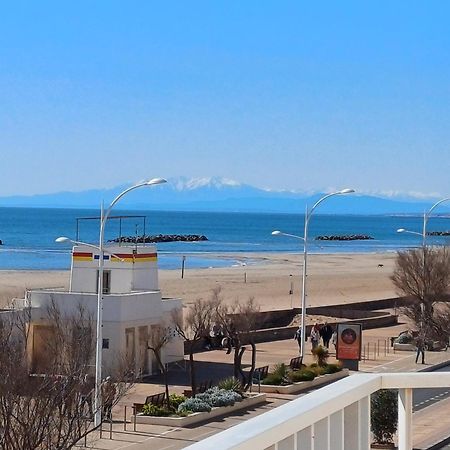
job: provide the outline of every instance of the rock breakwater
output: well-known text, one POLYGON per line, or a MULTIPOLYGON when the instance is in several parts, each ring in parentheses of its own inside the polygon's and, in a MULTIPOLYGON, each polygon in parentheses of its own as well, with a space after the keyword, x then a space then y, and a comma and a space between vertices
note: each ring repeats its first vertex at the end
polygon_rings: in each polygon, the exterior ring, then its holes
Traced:
POLYGON ((315 240, 328 241, 344 241, 363 240, 371 240, 375 239, 372 236, 360 234, 353 234, 351 235, 324 235, 315 237, 315 240))
POLYGON ((107 242, 124 243, 150 243, 173 242, 191 242, 206 241, 209 239, 203 235, 184 235, 174 234, 166 235, 160 234, 158 235, 130 236, 122 236, 122 237, 110 240, 107 242))

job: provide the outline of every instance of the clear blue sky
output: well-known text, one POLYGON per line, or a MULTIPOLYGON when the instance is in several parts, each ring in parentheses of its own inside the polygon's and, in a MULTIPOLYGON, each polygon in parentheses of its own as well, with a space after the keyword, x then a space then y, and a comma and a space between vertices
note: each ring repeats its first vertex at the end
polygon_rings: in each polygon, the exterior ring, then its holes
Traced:
POLYGON ((222 176, 263 187, 305 190, 349 186, 365 191, 391 191, 450 194, 450 3, 446 1, 336 1, 322 2, 278 1, 77 1, 70 2, 20 1, 4 3, 0 16, 0 149, 2 169, 0 196, 105 187, 150 176, 222 176))

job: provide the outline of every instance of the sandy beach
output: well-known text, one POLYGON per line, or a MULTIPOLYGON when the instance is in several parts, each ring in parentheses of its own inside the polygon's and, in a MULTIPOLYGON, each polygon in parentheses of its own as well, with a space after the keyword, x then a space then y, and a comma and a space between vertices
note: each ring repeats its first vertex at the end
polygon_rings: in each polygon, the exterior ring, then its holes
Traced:
MULTIPOLYGON (((292 300, 294 306, 299 305, 302 263, 302 254, 252 254, 227 254, 220 257, 243 261, 251 261, 251 264, 224 268, 190 269, 188 256, 184 279, 181 279, 180 270, 160 270, 159 275, 161 289, 164 297, 178 297, 189 303, 198 298, 206 299, 215 287, 220 286, 224 300, 232 302, 236 299, 244 301, 252 295, 260 305, 262 310, 272 310, 290 308, 292 300), (289 295, 292 280, 293 286, 293 296, 289 295)), ((308 259, 308 291, 307 306, 314 306, 372 300, 397 296, 389 277, 394 267, 395 253, 382 254, 330 254, 310 255, 308 259)), ((67 288, 69 283, 69 271, 6 271, 0 271, 0 301, 4 305, 13 297, 21 297, 26 289, 57 287, 67 288)))

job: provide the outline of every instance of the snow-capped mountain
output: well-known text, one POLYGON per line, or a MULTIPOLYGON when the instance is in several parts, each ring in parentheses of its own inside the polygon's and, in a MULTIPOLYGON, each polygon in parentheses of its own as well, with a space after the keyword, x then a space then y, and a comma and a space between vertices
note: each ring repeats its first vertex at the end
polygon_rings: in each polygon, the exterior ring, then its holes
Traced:
MULTIPOLYGON (((311 205, 324 193, 299 193, 287 191, 276 191, 266 190, 225 178, 216 177, 190 178, 172 178, 165 184, 137 190, 132 192, 121 201, 120 207, 124 209, 198 211, 274 212, 304 213, 305 203, 311 205)), ((431 206, 432 200, 404 199, 400 200, 357 194, 334 197, 321 206, 320 213, 381 214, 420 214, 431 206)), ((101 190, 97 189, 78 192, 64 192, 42 195, 6 197, 0 198, 0 206, 33 207, 92 208, 98 209, 102 199, 107 205, 119 192, 134 183, 129 183, 110 189, 101 190)), ((442 213, 450 213, 450 208, 441 207, 442 213)))

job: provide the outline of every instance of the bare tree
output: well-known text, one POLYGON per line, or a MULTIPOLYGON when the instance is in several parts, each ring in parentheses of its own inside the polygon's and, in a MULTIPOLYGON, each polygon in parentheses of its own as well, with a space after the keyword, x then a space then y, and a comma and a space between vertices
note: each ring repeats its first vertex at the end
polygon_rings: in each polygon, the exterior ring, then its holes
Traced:
POLYGON ((417 249, 399 252, 397 258, 395 268, 391 278, 399 293, 408 296, 412 299, 411 304, 402 308, 405 314, 417 327, 421 332, 429 338, 441 339, 443 332, 447 335, 450 327, 450 308, 446 300, 450 285, 450 254, 447 247, 424 247, 417 249))
POLYGON ((258 321, 258 315, 260 308, 253 297, 249 297, 247 301, 242 303, 237 299, 231 304, 225 304, 221 297, 221 290, 219 286, 212 291, 212 301, 215 306, 215 318, 219 323, 226 337, 226 342, 229 354, 234 347, 234 375, 236 379, 240 379, 244 389, 248 389, 251 384, 256 363, 256 344, 254 338, 254 331, 256 330, 258 321), (243 345, 250 345, 252 352, 251 365, 249 373, 245 373, 242 367, 242 358, 246 349, 243 345))
POLYGON ((166 402, 167 408, 170 408, 169 394, 168 371, 167 366, 163 364, 162 359, 162 351, 165 346, 173 339, 173 329, 165 324, 161 324, 158 326, 152 326, 150 332, 148 342, 148 347, 154 354, 160 370, 163 375, 165 386, 166 402))
MULTIPOLYGON (((28 351, 37 342, 31 342, 30 332, 31 324, 32 311, 28 309, 9 311, 0 315, 0 448, 4 450, 20 449, 25 450, 61 450, 71 448, 88 433, 92 431, 87 425, 91 408, 89 399, 92 399, 93 377, 89 376, 94 349, 93 327, 92 318, 81 305, 75 313, 64 317, 53 303, 47 310, 45 319, 46 339, 42 339, 41 355, 46 356, 38 364, 31 359, 28 351), (33 371, 33 366, 40 370, 33 371)), ((125 381, 114 383, 114 394, 110 401, 111 406, 124 391, 125 381)))
POLYGON ((197 387, 195 369, 194 353, 198 343, 210 334, 211 327, 215 310, 215 304, 210 300, 198 299, 190 304, 183 316, 183 310, 174 310, 172 314, 172 318, 175 328, 176 333, 186 342, 189 354, 190 370, 190 377, 192 394, 195 395, 197 387))

